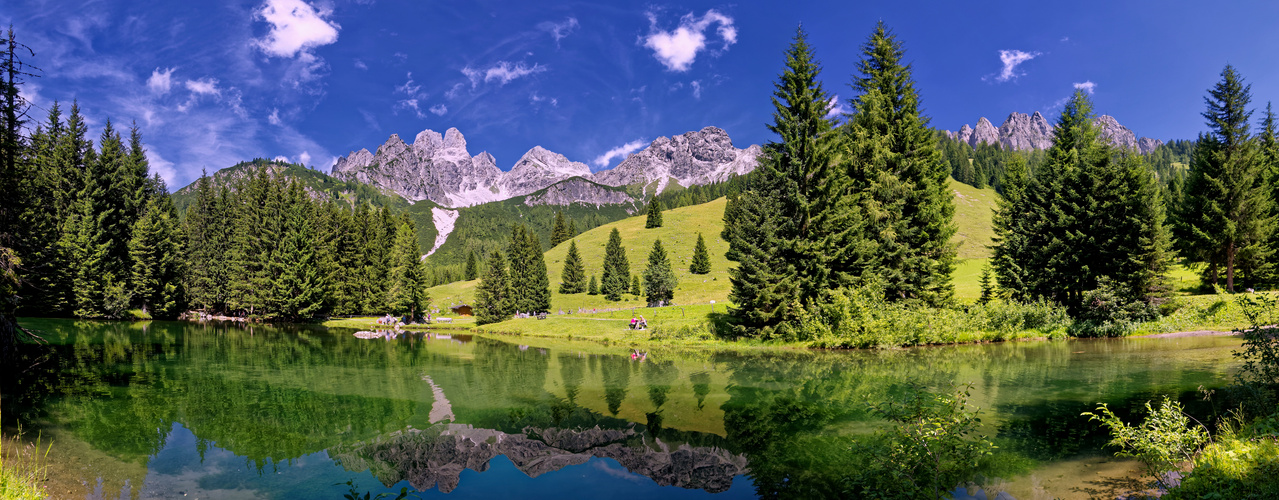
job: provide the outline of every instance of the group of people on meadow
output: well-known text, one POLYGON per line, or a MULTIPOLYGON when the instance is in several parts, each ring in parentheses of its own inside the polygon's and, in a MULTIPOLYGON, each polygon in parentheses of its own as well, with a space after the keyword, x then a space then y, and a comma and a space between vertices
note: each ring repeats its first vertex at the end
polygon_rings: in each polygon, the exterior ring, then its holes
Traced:
POLYGON ((632 316, 630 323, 629 328, 633 330, 643 330, 647 328, 647 320, 641 315, 637 318, 632 316))

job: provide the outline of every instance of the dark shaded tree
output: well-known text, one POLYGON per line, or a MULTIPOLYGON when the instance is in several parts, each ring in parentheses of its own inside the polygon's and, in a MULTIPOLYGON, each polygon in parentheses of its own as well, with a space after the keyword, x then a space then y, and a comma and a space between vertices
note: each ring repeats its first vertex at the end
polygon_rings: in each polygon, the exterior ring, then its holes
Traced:
POLYGON ((689 269, 690 273, 698 275, 708 274, 711 269, 711 264, 708 251, 703 236, 699 231, 697 240, 689 269))
POLYGON ((648 204, 647 217, 645 227, 647 229, 662 227, 663 222, 662 215, 662 205, 660 200, 654 199, 648 204))
POLYGON ((673 271, 667 254, 662 245, 660 240, 655 240, 653 248, 648 257, 648 264, 643 274, 645 296, 649 307, 669 305, 673 299, 675 290, 678 285, 678 279, 673 271))
POLYGON ((614 301, 619 301, 630 288, 630 267, 622 243, 619 231, 613 227, 605 251, 601 291, 607 300, 614 301))
POLYGON ((505 259, 499 251, 492 251, 486 263, 486 272, 476 289, 476 301, 474 309, 476 319, 476 323, 480 325, 504 321, 512 316, 513 309, 505 259))
POLYGON ((573 294, 582 293, 587 291, 587 280, 583 261, 578 251, 575 241, 570 241, 570 246, 565 261, 561 276, 562 280, 559 289, 559 293, 564 294, 573 294))

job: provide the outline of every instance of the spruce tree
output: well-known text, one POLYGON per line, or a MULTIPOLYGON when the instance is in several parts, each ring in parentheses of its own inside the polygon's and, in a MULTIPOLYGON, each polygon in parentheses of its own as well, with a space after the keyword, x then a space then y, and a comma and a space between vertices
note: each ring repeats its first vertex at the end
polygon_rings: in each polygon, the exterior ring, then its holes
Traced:
POLYGON ((592 274, 589 283, 587 291, 588 295, 598 295, 599 293, 598 283, 595 275, 592 274))
POLYGON ((649 229, 662 227, 663 222, 662 215, 662 205, 660 200, 654 199, 648 204, 647 218, 645 228, 649 229))
POLYGON ((290 319, 306 319, 314 317, 322 312, 325 304, 325 279, 314 234, 317 230, 314 207, 299 182, 289 182, 281 203, 280 240, 269 267, 272 286, 271 299, 267 302, 270 315, 290 319))
POLYGON ((486 272, 476 288, 476 301, 474 305, 475 318, 478 325, 500 322, 510 318, 513 311, 510 293, 510 285, 508 280, 506 263, 501 253, 495 250, 490 255, 486 263, 486 272))
POLYGON ((630 288, 630 267, 621 240, 619 231, 613 227, 605 251, 601 289, 607 300, 614 301, 619 301, 630 288))
POLYGON ((711 269, 711 265, 708 251, 702 234, 699 232, 697 241, 689 270, 693 274, 701 275, 708 274, 711 269))
POLYGON ((549 280, 539 238, 520 223, 513 228, 511 241, 508 248, 510 259, 510 271, 509 275, 511 295, 516 312, 532 314, 550 311, 550 295, 549 280))
POLYGON ((397 229, 392 257, 391 281, 387 295, 388 309, 395 315, 407 315, 415 320, 429 307, 430 299, 427 289, 425 271, 420 259, 421 254, 417 238, 416 230, 411 220, 406 217, 397 229))
POLYGON ((130 293, 134 306, 157 318, 170 318, 177 315, 181 298, 181 245, 176 212, 172 207, 172 203, 166 197, 148 200, 141 217, 133 226, 133 233, 128 245, 131 260, 130 293))
MULTIPOLYGON (((1279 221, 1279 133, 1277 129, 1276 116, 1272 109, 1271 103, 1268 102, 1260 124, 1262 130, 1258 137, 1260 151, 1264 171, 1263 175, 1267 180, 1271 196, 1271 217, 1279 221)), ((1263 260, 1254 267, 1260 270, 1261 278, 1272 284, 1279 283, 1279 230, 1272 229, 1267 246, 1270 253, 1268 262, 1263 260)))
POLYGON ((476 253, 473 249, 468 254, 465 270, 465 280, 469 281, 477 279, 479 274, 478 269, 478 265, 476 253))
POLYGON ((226 228, 230 226, 230 214, 225 210, 226 206, 215 192, 207 173, 203 173, 196 182, 194 190, 195 199, 188 208, 184 219, 186 243, 185 285, 191 305, 206 311, 221 310, 225 303, 226 281, 226 228))
POLYGON ((556 214, 550 242, 550 246, 553 248, 557 246, 561 243, 568 240, 573 237, 569 233, 569 227, 566 225, 564 216, 562 211, 557 211, 556 214))
POLYGON ((1251 85, 1247 85, 1233 66, 1227 65, 1221 74, 1222 79, 1210 90, 1205 100, 1207 108, 1202 115, 1207 121, 1210 132, 1200 134, 1194 153, 1178 219, 1177 238, 1183 247, 1182 255, 1195 261, 1208 263, 1206 281, 1216 284, 1224 270, 1227 290, 1234 291, 1237 267, 1241 256, 1251 255, 1261 257, 1268 254, 1267 241, 1274 225, 1270 197, 1257 142, 1249 133, 1251 85))
POLYGON ((1023 301, 1030 299, 1032 294, 1030 286, 1033 270, 1022 266, 1029 265, 1034 249, 1029 247, 1029 240, 1033 238, 1042 207, 1031 203, 1026 193, 1030 183, 1024 159, 1017 155, 1008 166, 1004 181, 1004 195, 996 201, 997 205, 993 215, 992 225, 995 232, 990 265, 1001 288, 1009 292, 1012 298, 1023 301))
POLYGON ((101 136, 101 152, 88 163, 84 184, 79 195, 79 209, 76 218, 76 234, 72 243, 73 251, 71 262, 75 269, 73 284, 75 296, 74 315, 81 317, 115 317, 123 311, 117 306, 120 298, 118 292, 126 278, 127 246, 128 238, 121 238, 115 233, 125 228, 119 222, 119 198, 113 199, 113 175, 124 158, 119 136, 108 121, 101 136), (108 300, 113 307, 107 307, 108 300))
POLYGON ((648 265, 644 273, 644 290, 647 302, 650 307, 669 305, 673 299, 675 289, 678 285, 678 280, 672 269, 668 256, 662 245, 660 240, 655 240, 653 248, 648 257, 648 265))
POLYGON ((776 328, 794 319, 805 301, 816 302, 831 282, 830 252, 825 248, 837 245, 824 242, 830 233, 841 233, 835 222, 847 219, 836 214, 834 190, 839 184, 831 182, 833 147, 838 138, 833 132, 833 124, 827 117, 830 97, 819 82, 820 67, 806 38, 806 34, 800 27, 786 53, 785 69, 775 84, 772 98, 774 123, 768 129, 778 135, 779 141, 766 144, 752 184, 737 197, 731 197, 725 212, 723 237, 729 244, 728 257, 740 265, 729 270, 732 287, 730 298, 736 307, 729 310, 737 335, 771 335, 776 328))
POLYGON ((640 274, 636 274, 632 276, 631 284, 629 289, 629 293, 637 297, 642 296, 644 292, 642 286, 640 274))
POLYGON ((579 234, 578 231, 575 220, 569 220, 569 226, 567 232, 569 238, 575 238, 579 234))
POLYGON ((575 240, 570 240, 570 244, 561 276, 562 280, 559 290, 560 294, 575 294, 585 292, 587 288, 584 264, 576 246, 575 240))
MULTIPOLYGON (((954 202, 948 187, 949 169, 938 150, 927 118, 920 115, 920 98, 914 86, 911 66, 903 63, 904 51, 901 43, 881 22, 863 46, 859 74, 851 85, 858 94, 851 102, 854 111, 847 128, 845 169, 850 181, 850 194, 856 197, 844 205, 866 207, 870 224, 862 233, 873 243, 875 259, 872 273, 884 282, 886 295, 889 300, 918 299, 930 305, 943 305, 954 295, 950 279, 957 250, 950 240, 956 229, 953 222, 954 202)), ((838 259, 835 272, 858 276, 858 260, 838 259)), ((833 253, 860 246, 841 241, 828 249, 833 253)), ((835 214, 845 215, 841 209, 835 208, 835 214)))

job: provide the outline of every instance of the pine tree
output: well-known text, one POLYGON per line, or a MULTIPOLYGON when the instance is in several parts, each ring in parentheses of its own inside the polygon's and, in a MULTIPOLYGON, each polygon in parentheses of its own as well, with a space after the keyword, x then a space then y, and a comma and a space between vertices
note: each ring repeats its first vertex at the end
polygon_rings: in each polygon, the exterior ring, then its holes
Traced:
POLYGON ((1040 207, 1031 204, 1026 192, 1031 181, 1028 176, 1024 159, 1016 157, 1008 166, 1004 181, 1004 196, 998 199, 992 222, 995 233, 992 249, 993 253, 990 264, 1001 288, 1009 292, 1012 298, 1024 301, 1031 298, 1030 284, 1033 270, 1022 266, 1030 264, 1033 249, 1029 247, 1029 241, 1033 236, 1041 212, 1037 211, 1040 207))
POLYGON ((393 268, 390 273, 391 281, 388 291, 388 309, 395 315, 406 315, 416 320, 429 306, 430 300, 425 281, 425 273, 420 258, 421 254, 417 238, 416 230, 411 220, 406 217, 397 229, 392 257, 393 268))
POLYGON ((513 311, 510 293, 510 285, 508 280, 506 263, 501 253, 493 250, 486 263, 486 273, 477 286, 476 291, 476 301, 474 309, 477 325, 500 322, 510 318, 513 311))
MULTIPOLYGON (((1263 175, 1267 180, 1271 196, 1271 217, 1279 221, 1279 132, 1275 114, 1272 109, 1271 103, 1268 102, 1260 124, 1262 130, 1258 137, 1258 141, 1263 165, 1263 175)), ((1261 278, 1272 284, 1279 283, 1279 230, 1271 229, 1270 238, 1266 246, 1270 252, 1269 262, 1258 263, 1255 267, 1261 270, 1261 278)))
POLYGON ((770 335, 776 328, 793 319, 805 300, 815 302, 831 282, 831 253, 823 248, 837 246, 826 241, 829 233, 848 234, 848 230, 839 228, 836 223, 847 219, 834 214, 837 183, 831 182, 833 146, 838 138, 833 132, 833 123, 826 117, 830 108, 830 96, 824 90, 819 79, 821 69, 806 39, 806 34, 800 27, 786 53, 785 69, 775 84, 772 98, 774 123, 768 127, 781 141, 766 144, 754 182, 738 197, 731 197, 725 213, 723 237, 729 244, 728 257, 740 265, 729 270, 732 287, 730 298, 737 307, 730 310, 734 330, 740 335, 770 335))
POLYGON ((569 220, 569 226, 567 232, 569 238, 575 238, 579 234, 578 229, 574 220, 569 220))
POLYGON ((988 264, 983 267, 980 277, 980 296, 977 303, 982 305, 987 304, 994 300, 995 294, 994 285, 992 275, 991 266, 988 264))
POLYGON ((569 227, 565 224, 565 220, 562 211, 557 211, 556 214, 550 242, 550 246, 553 248, 557 246, 561 243, 570 239, 573 235, 569 235, 569 227))
POLYGON ((550 311, 550 295, 549 280, 539 238, 520 223, 514 226, 508 252, 510 259, 510 290, 516 312, 531 314, 550 311))
POLYGON ((648 257, 648 265, 644 273, 644 289, 647 302, 650 307, 669 305, 673 299, 675 290, 678 285, 678 280, 672 269, 668 256, 662 245, 660 240, 655 240, 653 248, 648 257))
POLYGON ((1242 76, 1228 64, 1221 74, 1222 80, 1213 87, 1205 99, 1208 108, 1203 114, 1211 131, 1199 135, 1178 219, 1177 239, 1182 245, 1182 255, 1195 261, 1208 263, 1206 280, 1216 285, 1224 269, 1227 290, 1234 291, 1236 272, 1240 257, 1249 255, 1262 256, 1270 252, 1266 244, 1275 223, 1270 211, 1271 201, 1256 140, 1249 133, 1251 85, 1245 85, 1242 76))
POLYGON ((702 234, 699 232, 697 241, 689 270, 693 274, 701 275, 708 274, 711 269, 711 264, 708 251, 702 234))
MULTIPOLYGON (((863 203, 871 225, 862 232, 875 244, 874 274, 884 282, 886 296, 891 300, 918 299, 932 305, 942 305, 953 297, 953 287, 950 282, 956 251, 950 240, 956 229, 953 222, 954 202, 948 187, 949 170, 938 150, 926 117, 921 116, 919 96, 915 89, 910 66, 903 63, 904 51, 901 43, 881 22, 863 46, 859 73, 851 85, 859 95, 851 102, 854 112, 849 123, 845 166, 852 194, 861 197, 846 203, 851 207, 863 203)), ((858 265, 849 265, 847 259, 838 259, 834 267, 837 274, 858 275, 858 265)), ((841 252, 850 246, 849 242, 838 242, 830 251, 841 252)))
POLYGON ((607 300, 618 301, 622 299, 622 295, 626 293, 630 287, 630 267, 621 240, 619 231, 613 227, 605 251, 601 289, 607 300))
POLYGON ((588 295, 598 295, 599 293, 598 283, 595 275, 591 275, 591 276, 587 291, 588 295))
POLYGON ((117 317, 124 309, 118 306, 126 271, 128 238, 121 238, 116 233, 124 229, 119 223, 119 199, 113 188, 113 175, 124 158, 119 136, 108 120, 100 142, 101 152, 90 162, 85 174, 85 182, 79 196, 80 200, 73 245, 74 253, 71 261, 74 267, 75 315, 81 317, 117 317))
POLYGON ((477 279, 479 274, 478 269, 477 257, 475 251, 471 250, 468 254, 465 270, 465 280, 469 281, 477 279))
POLYGON ((177 316, 182 298, 181 239, 177 215, 171 201, 166 197, 149 199, 140 218, 133 226, 133 235, 128 244, 131 259, 130 294, 135 306, 155 317, 170 318, 177 316))
POLYGON ((638 297, 643 295, 643 291, 640 274, 634 274, 632 278, 629 290, 629 293, 637 297, 638 297))
POLYGON ((186 242, 185 286, 191 305, 207 311, 221 311, 225 306, 226 298, 225 294, 228 287, 226 271, 229 244, 227 228, 232 220, 226 200, 215 192, 207 173, 203 173, 195 184, 195 201, 188 207, 184 221, 186 242))
POLYGON ((570 240, 570 246, 567 255, 562 273, 562 281, 559 289, 559 293, 564 294, 575 294, 587 291, 585 268, 582 260, 576 246, 575 240, 570 240))
POLYGON ((649 229, 662 227, 663 222, 662 215, 662 204, 660 200, 654 199, 648 204, 647 218, 645 228, 649 229))
POLYGON ((282 201, 281 238, 269 268, 272 287, 271 297, 268 303, 272 316, 294 319, 307 319, 317 316, 323 311, 326 300, 326 285, 314 235, 317 230, 315 208, 299 182, 289 182, 282 201))

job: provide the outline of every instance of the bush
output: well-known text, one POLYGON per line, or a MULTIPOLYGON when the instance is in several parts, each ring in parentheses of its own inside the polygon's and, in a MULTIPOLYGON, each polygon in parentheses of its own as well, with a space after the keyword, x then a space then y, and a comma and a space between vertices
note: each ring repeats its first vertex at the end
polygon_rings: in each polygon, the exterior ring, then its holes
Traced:
POLYGON ((1135 331, 1138 324, 1160 318, 1159 307, 1139 297, 1134 297, 1119 290, 1114 282, 1107 277, 1100 277, 1097 288, 1084 293, 1082 305, 1076 315, 1077 320, 1071 328, 1071 334, 1080 337, 1116 337, 1129 335, 1135 331))
POLYGON ((1059 337, 1071 322, 1063 308, 1047 301, 1026 303, 1010 302, 992 302, 960 308, 932 308, 885 301, 881 286, 870 284, 863 287, 833 291, 822 305, 801 310, 797 327, 791 330, 792 336, 782 340, 805 341, 820 347, 890 347, 967 342, 998 341, 1029 337, 1059 337))
POLYGON ((1108 428, 1111 435, 1110 445, 1121 449, 1115 455, 1134 458, 1142 462, 1146 473, 1162 485, 1165 489, 1169 486, 1166 481, 1167 474, 1180 469, 1182 462, 1194 462, 1195 456, 1201 446, 1208 442, 1209 434, 1202 424, 1190 425, 1190 418, 1184 413, 1180 403, 1165 397, 1158 409, 1152 409, 1149 400, 1144 404, 1149 417, 1139 426, 1130 426, 1117 417, 1105 404, 1098 405, 1098 414, 1088 412, 1082 413, 1108 428))

